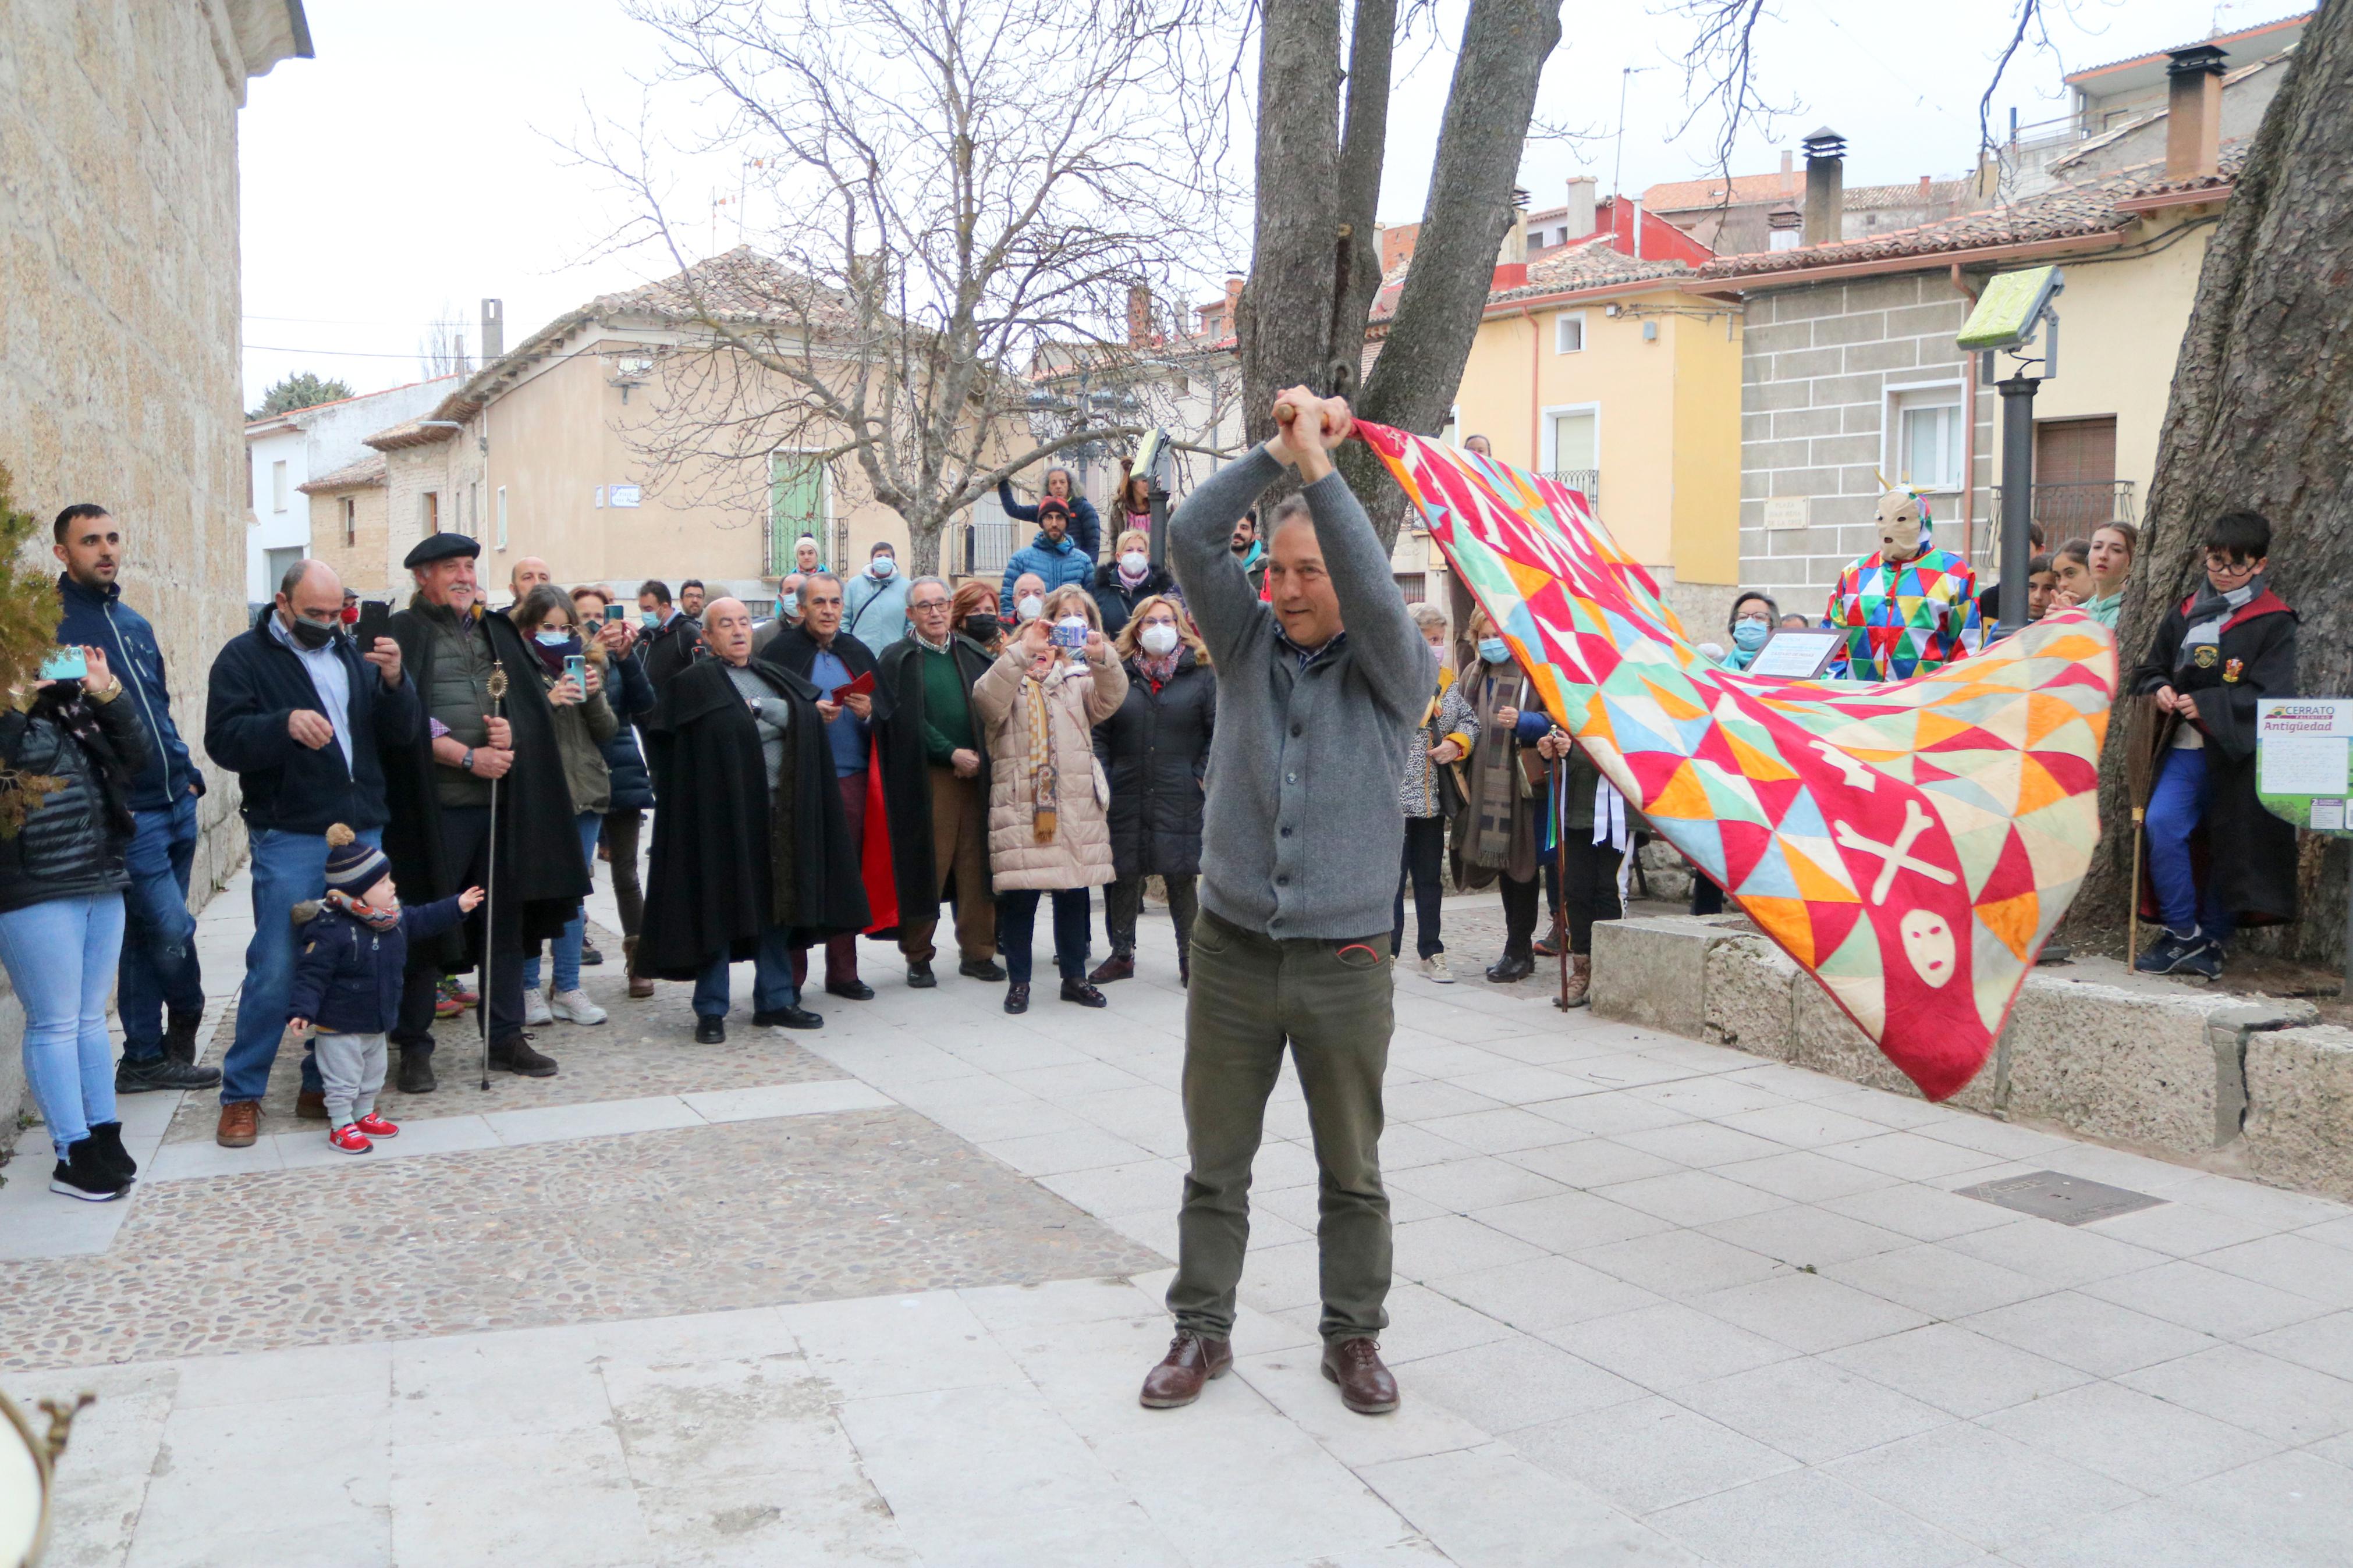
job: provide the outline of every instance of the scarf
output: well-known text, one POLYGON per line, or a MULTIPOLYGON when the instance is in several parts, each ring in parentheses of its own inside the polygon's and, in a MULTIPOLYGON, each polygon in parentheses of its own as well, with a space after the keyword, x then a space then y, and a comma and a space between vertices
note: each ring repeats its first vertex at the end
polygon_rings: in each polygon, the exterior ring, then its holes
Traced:
POLYGON ((1135 655, 1134 667, 1138 673, 1149 681, 1155 692, 1166 685, 1172 679, 1177 663, 1185 650, 1182 642, 1166 656, 1153 656, 1140 651, 1135 655))
MULTIPOLYGON (((126 838, 136 834, 136 822, 129 803, 132 776, 99 724, 94 706, 79 681, 63 683, 42 689, 27 713, 28 721, 46 720, 72 738, 90 763, 93 784, 111 826, 126 838)), ((127 695, 118 688, 116 700, 127 695)))
POLYGON ((2253 600, 2265 589, 2265 574, 2258 574, 2240 588, 2227 592, 2217 591, 2210 582, 2202 585, 2186 614, 2188 624, 2176 661, 2176 670, 2190 667, 2195 649, 2201 646, 2219 646, 2221 622, 2253 600))
POLYGON ((1022 681, 1022 694, 1027 707, 1029 732, 1029 755, 1033 797, 1033 841, 1046 844, 1055 839, 1058 823, 1059 777, 1054 760, 1050 714, 1043 680, 1030 676, 1022 681))
POLYGON ((339 889, 331 889, 325 893, 324 902, 378 931, 388 931, 398 925, 403 912, 396 901, 389 907, 381 909, 356 899, 339 889))
POLYGON ((575 634, 566 644, 551 646, 538 642, 535 637, 530 639, 528 645, 537 657, 549 677, 560 679, 564 671, 565 661, 567 658, 581 654, 584 648, 581 641, 575 634))
POLYGON ((1131 589, 1137 587, 1149 576, 1151 569, 1148 561, 1145 568, 1131 576, 1124 564, 1117 564, 1115 568, 1118 579, 1124 587, 1131 589))

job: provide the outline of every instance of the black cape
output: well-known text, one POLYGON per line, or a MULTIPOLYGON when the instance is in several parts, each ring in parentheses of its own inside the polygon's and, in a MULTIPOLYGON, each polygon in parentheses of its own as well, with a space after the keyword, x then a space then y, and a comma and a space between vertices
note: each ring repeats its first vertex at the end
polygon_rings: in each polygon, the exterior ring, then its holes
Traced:
MULTIPOLYGON (((478 622, 509 682, 501 711, 513 728, 515 764, 499 783, 495 886, 490 889, 497 927, 494 951, 515 953, 560 934, 590 890, 541 667, 503 611, 487 611, 478 622)), ((444 852, 429 720, 436 647, 418 599, 390 617, 388 627, 429 716, 413 743, 381 750, 388 817, 382 840, 403 902, 419 906, 460 893, 463 867, 451 867, 444 852)), ((422 947, 452 973, 479 965, 483 917, 479 914, 422 947)))
MULTIPOLYGON (((2142 695, 2167 685, 2196 697, 2212 794, 2202 833, 2206 876, 2218 877, 2220 897, 2246 927, 2295 921, 2298 911, 2296 829, 2261 805, 2256 788, 2257 710, 2262 700, 2297 695, 2296 614, 2268 591, 2223 620, 2217 645, 2208 645, 2189 662, 2179 658, 2190 598, 2168 614, 2128 689, 2142 695)), ((2154 914, 2154 901, 2144 896, 2144 912, 2154 914)), ((2155 757, 2151 778, 2165 759, 2155 757)))
POLYGON ((656 813, 638 963, 641 971, 659 978, 691 982, 723 950, 733 962, 754 957, 761 931, 782 925, 801 943, 865 928, 870 918, 854 847, 847 842, 842 808, 812 684, 787 671, 754 661, 751 668, 793 710, 786 739, 781 787, 771 796, 756 726, 723 661, 705 658, 681 670, 663 689, 649 725, 659 809, 656 813))
MULTIPOLYGON (((920 666, 895 662, 899 679, 886 680, 874 654, 857 637, 844 631, 835 636, 831 650, 854 678, 871 672, 876 679, 870 725, 870 800, 863 843, 857 847, 864 871, 867 898, 875 918, 868 934, 886 934, 902 921, 937 921, 940 881, 934 849, 929 775, 920 704, 920 666), (918 702, 911 713, 905 705, 906 689, 913 684, 918 702), (882 811, 871 810, 878 773, 882 811)), ((783 668, 807 682, 818 650, 815 638, 800 626, 784 626, 754 661, 783 668)))

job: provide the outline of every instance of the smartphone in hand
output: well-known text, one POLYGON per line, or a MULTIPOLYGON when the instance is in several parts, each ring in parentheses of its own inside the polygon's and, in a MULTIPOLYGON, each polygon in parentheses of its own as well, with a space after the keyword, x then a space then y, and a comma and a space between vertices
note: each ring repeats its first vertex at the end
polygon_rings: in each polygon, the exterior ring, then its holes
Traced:
POLYGON ((82 679, 88 676, 87 656, 81 647, 73 646, 56 648, 43 658, 39 670, 39 679, 45 680, 82 679))
POLYGON ((586 662, 585 655, 571 655, 565 659, 565 678, 572 681, 585 697, 586 693, 586 662))

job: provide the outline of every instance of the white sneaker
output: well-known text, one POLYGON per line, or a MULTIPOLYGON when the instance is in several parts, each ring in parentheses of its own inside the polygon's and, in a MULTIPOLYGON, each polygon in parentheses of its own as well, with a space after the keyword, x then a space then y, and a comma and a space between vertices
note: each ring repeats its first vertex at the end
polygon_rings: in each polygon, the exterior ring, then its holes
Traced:
POLYGON ((1452 974, 1445 954, 1441 952, 1422 960, 1421 967, 1424 976, 1435 984, 1454 984, 1456 977, 1452 974))
POLYGON ((608 1016, 606 1010, 592 1002, 581 989, 555 994, 548 1006, 554 1019, 586 1026, 601 1025, 607 1021, 608 1016))
POLYGON ((527 989, 524 999, 525 1026, 537 1026, 550 1024, 554 1020, 546 997, 536 986, 527 989))

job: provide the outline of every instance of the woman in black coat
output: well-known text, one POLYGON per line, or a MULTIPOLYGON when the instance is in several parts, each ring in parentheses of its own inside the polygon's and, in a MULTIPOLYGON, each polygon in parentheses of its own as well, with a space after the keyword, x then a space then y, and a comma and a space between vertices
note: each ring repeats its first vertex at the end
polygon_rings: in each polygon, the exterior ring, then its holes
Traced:
POLYGON ((650 776, 638 742, 635 723, 650 719, 656 694, 630 623, 606 619, 607 596, 601 588, 583 585, 571 595, 583 626, 596 626, 607 649, 609 683, 604 693, 620 724, 600 748, 610 777, 610 794, 604 819, 601 845, 611 867, 615 894, 623 931, 628 976, 628 994, 633 999, 649 999, 655 994, 652 980, 640 974, 634 962, 643 920, 644 898, 638 866, 644 813, 656 805, 650 776))
POLYGON ((1114 643, 1129 676, 1129 690, 1119 710, 1095 728, 1095 753, 1110 782, 1108 817, 1116 878, 1105 889, 1106 924, 1112 952, 1089 978, 1095 984, 1133 976, 1134 939, 1145 876, 1162 876, 1175 928, 1181 980, 1189 981, 1189 946, 1195 917, 1203 826, 1205 776, 1214 730, 1217 686, 1208 653, 1188 622, 1179 600, 1163 595, 1142 599, 1114 643))
POLYGON ((26 1077, 57 1157, 50 1192, 94 1203, 120 1198, 136 1173, 116 1111, 114 1059, 105 1018, 125 930, 126 851, 136 826, 129 802, 132 781, 148 758, 145 732, 100 647, 85 647, 86 677, 44 680, 26 707, 0 709, 0 763, 11 772, 6 805, 26 814, 0 841, 0 959, 24 1011, 21 1044, 26 1077))
POLYGON ((1105 636, 1116 637, 1133 616, 1136 606, 1147 598, 1168 595, 1182 599, 1167 569, 1149 563, 1148 537, 1141 531, 1131 530, 1119 536, 1115 559, 1098 567, 1091 592, 1103 618, 1105 636))

